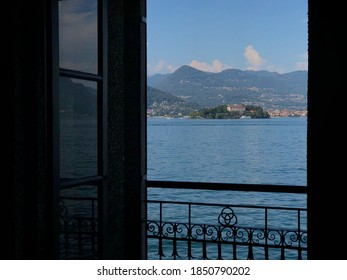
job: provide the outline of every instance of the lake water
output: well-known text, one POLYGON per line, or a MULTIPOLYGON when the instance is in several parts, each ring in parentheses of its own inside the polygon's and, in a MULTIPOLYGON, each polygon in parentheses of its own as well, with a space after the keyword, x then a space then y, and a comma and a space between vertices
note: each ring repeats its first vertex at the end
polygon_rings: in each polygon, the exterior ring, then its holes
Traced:
MULTIPOLYGON (((203 120, 181 119, 148 118, 148 180, 177 181, 258 184, 306 186, 307 182, 306 154, 307 146, 307 118, 238 119, 228 120, 203 120)), ((237 213, 239 226, 264 227, 264 211, 260 210, 239 208, 234 205, 246 205, 306 208, 307 199, 306 195, 295 194, 200 190, 158 189, 148 189, 148 199, 154 200, 177 201, 220 204, 230 204, 237 213)), ((294 211, 277 211, 269 211, 268 226, 274 228, 298 228, 298 213, 294 211)), ((221 208, 193 206, 192 211, 192 223, 205 224, 218 224, 217 218, 220 213, 221 208)), ((162 208, 162 220, 167 221, 174 221, 180 223, 187 223, 188 206, 164 204, 162 208)), ((159 205, 148 203, 148 220, 158 220, 159 214, 159 205)), ((155 240, 149 240, 149 259, 157 259, 158 245, 155 240)), ((307 212, 303 211, 300 215, 301 222, 300 227, 306 229, 307 212)), ((172 244, 168 241, 166 255, 170 255, 172 251, 172 244)), ((288 252, 286 257, 294 259, 298 257, 295 252, 288 252)), ((278 260, 280 251, 276 250, 272 257, 278 260)), ((257 255, 262 258, 263 250, 257 255)))
POLYGON ((242 119, 222 120, 207 120, 148 118, 148 180, 185 181, 263 184, 306 186, 307 182, 306 174, 307 170, 306 163, 307 118, 242 119))

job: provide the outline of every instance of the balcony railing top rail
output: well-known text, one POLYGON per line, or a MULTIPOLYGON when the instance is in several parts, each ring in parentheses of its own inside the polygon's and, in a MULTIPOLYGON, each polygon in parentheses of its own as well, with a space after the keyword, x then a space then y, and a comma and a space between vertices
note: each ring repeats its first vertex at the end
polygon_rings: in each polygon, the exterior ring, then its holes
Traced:
POLYGON ((234 191, 244 191, 261 192, 284 193, 296 193, 307 194, 308 190, 307 186, 285 185, 276 185, 254 184, 239 184, 221 183, 199 182, 192 182, 170 181, 165 181, 147 180, 146 183, 147 188, 185 189, 215 190, 234 191))

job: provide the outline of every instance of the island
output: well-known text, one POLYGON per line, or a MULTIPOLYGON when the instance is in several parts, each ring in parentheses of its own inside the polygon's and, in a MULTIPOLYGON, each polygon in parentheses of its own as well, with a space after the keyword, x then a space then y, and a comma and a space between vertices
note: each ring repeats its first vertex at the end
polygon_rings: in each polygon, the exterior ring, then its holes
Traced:
POLYGON ((215 107, 209 108, 205 108, 198 110, 193 111, 189 116, 190 118, 195 119, 199 118, 210 119, 229 119, 252 118, 252 119, 259 118, 270 118, 270 114, 266 111, 265 112, 261 106, 250 105, 234 104, 227 105, 220 105, 215 107))

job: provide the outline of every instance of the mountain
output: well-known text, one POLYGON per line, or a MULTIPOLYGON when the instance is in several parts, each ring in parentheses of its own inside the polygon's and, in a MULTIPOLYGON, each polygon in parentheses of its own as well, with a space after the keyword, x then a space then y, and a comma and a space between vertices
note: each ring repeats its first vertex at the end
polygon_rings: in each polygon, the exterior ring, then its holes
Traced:
POLYGON ((168 76, 171 74, 156 74, 151 76, 150 75, 147 79, 147 82, 148 86, 156 87, 160 82, 168 76))
POLYGON ((169 93, 164 92, 152 87, 148 86, 147 89, 147 107, 151 107, 154 103, 160 103, 164 102, 173 103, 181 103, 186 102, 181 98, 176 96, 169 93))
POLYGON ((68 78, 60 78, 60 112, 65 113, 73 112, 75 116, 83 116, 96 117, 97 111, 97 96, 96 89, 93 88, 80 83, 75 82, 68 78))
MULTIPOLYGON (((96 117, 97 109, 97 98, 96 89, 74 81, 68 78, 60 78, 60 111, 62 115, 70 116, 72 112, 75 118, 79 116, 88 117, 96 117)), ((148 87, 147 94, 147 102, 148 114, 151 116, 158 116, 181 117, 189 115, 193 110, 200 109, 199 105, 186 101, 182 98, 173 95, 159 90, 152 87, 148 87)))
POLYGON ((177 117, 181 117, 189 115, 192 111, 200 108, 201 107, 197 104, 185 101, 184 99, 171 94, 166 92, 161 91, 155 88, 148 86, 147 89, 147 114, 152 117, 159 116, 177 117))
MULTIPOLYGON (((222 104, 236 104, 255 105, 260 106, 266 110, 271 109, 293 109, 298 110, 307 108, 307 71, 297 71, 284 74, 265 71, 255 71, 232 69, 225 70, 219 73, 214 73, 206 72, 187 66, 182 66, 171 74, 163 75, 157 80, 158 84, 156 87, 148 86, 147 95, 147 102, 148 114, 151 116, 162 116, 179 117, 189 115, 192 111, 205 107, 215 107, 222 104)), ((60 81, 60 111, 63 113, 73 112, 75 116, 83 116, 96 117, 97 109, 97 100, 96 89, 75 81, 68 78, 62 78, 60 81)))
POLYGON ((228 103, 261 105, 264 109, 307 109, 307 71, 298 71, 282 74, 276 72, 229 69, 217 73, 205 72, 186 65, 179 67, 174 73, 168 75, 158 82, 155 87, 162 91, 169 93, 182 98, 187 101, 195 103, 205 107, 212 107, 228 103))

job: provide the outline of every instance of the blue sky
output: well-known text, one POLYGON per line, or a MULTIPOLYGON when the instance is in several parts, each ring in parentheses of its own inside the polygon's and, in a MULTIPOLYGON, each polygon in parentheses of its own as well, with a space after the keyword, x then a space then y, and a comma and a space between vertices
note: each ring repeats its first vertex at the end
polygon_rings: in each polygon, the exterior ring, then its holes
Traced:
POLYGON ((147 67, 149 76, 158 73, 169 73, 183 65, 190 65, 203 71, 218 72, 230 68, 274 71, 280 73, 285 73, 298 70, 307 70, 307 49, 308 45, 307 22, 307 1, 303 0, 147 0, 147 67))

